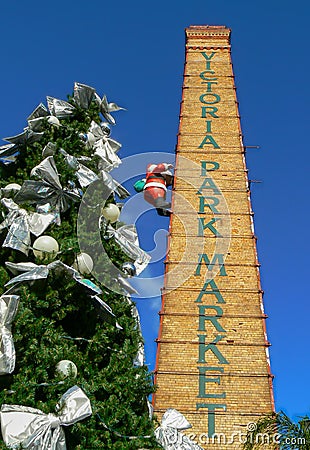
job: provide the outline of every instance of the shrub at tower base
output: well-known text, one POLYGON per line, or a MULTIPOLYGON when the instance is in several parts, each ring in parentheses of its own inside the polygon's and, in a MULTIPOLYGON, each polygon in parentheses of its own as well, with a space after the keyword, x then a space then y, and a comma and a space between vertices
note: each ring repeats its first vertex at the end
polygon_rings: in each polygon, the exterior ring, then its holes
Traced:
POLYGON ((0 448, 120 449, 159 448, 154 438, 147 397, 154 391, 151 378, 141 356, 142 340, 135 306, 130 297, 130 285, 127 280, 128 272, 115 279, 109 272, 101 274, 101 282, 92 275, 91 267, 84 267, 101 258, 99 247, 91 237, 99 235, 106 254, 117 268, 132 267, 134 273, 140 250, 137 246, 137 259, 116 241, 113 232, 124 225, 114 219, 104 218, 100 211, 110 203, 114 205, 130 194, 111 177, 109 171, 121 163, 116 153, 121 145, 109 137, 110 129, 108 123, 116 124, 111 112, 122 109, 98 96, 93 88, 76 83, 73 96, 66 102, 48 96, 46 107, 41 103, 28 118, 28 126, 19 135, 4 139, 8 142, 0 148, 1 175, 0 274, 1 303, 0 394, 2 436, 0 448), (90 236, 90 257, 81 263, 77 234, 77 225, 79 209, 91 184, 99 182, 108 193, 106 203, 99 192, 90 209, 93 218, 98 212, 99 221, 81 219, 84 224, 81 233, 90 236), (48 249, 35 243, 40 235, 48 237, 48 249), (59 248, 50 249, 51 237, 57 241, 59 248), (120 293, 105 288, 114 284, 120 293))

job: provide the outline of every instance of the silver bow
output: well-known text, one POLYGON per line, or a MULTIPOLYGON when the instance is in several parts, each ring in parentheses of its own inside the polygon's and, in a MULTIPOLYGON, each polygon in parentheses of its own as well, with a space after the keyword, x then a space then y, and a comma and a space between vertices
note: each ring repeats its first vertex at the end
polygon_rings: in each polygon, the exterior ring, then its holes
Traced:
POLYGON ((95 95, 95 99, 97 102, 100 108, 100 110, 102 114, 108 122, 114 125, 116 124, 114 117, 109 113, 121 110, 125 110, 125 108, 120 107, 115 103, 109 103, 105 94, 101 100, 99 96, 100 95, 96 94, 95 95))
POLYGON ((50 271, 54 271, 60 276, 64 273, 69 274, 80 286, 84 288, 86 294, 90 296, 94 302, 95 305, 98 309, 99 315, 110 321, 114 322, 117 328, 121 328, 118 324, 112 310, 98 295, 103 293, 101 289, 90 280, 82 277, 78 271, 58 260, 46 265, 37 265, 31 262, 17 263, 7 262, 5 263, 9 270, 14 274, 19 274, 4 285, 11 288, 5 293, 8 294, 17 291, 19 287, 22 283, 45 279, 48 277, 50 271))
POLYGON ((51 214, 29 213, 25 210, 20 208, 12 199, 3 198, 1 202, 9 211, 9 212, 6 218, 0 225, 0 231, 5 228, 9 228, 6 238, 3 244, 3 247, 7 247, 18 250, 27 255, 29 251, 31 241, 30 237, 30 233, 34 234, 36 237, 40 236, 55 219, 55 215, 51 214))
POLYGON ((27 120, 28 122, 35 119, 48 116, 49 114, 44 104, 42 103, 40 103, 33 111, 28 117, 27 120))
POLYGON ((14 198, 17 203, 29 202, 30 203, 35 203, 39 205, 49 203, 56 211, 65 212, 69 207, 69 200, 77 201, 80 200, 80 196, 75 190, 63 189, 60 183, 58 172, 53 156, 49 156, 43 160, 40 164, 34 167, 31 172, 31 176, 37 175, 42 180, 38 181, 25 180, 19 191, 14 198))
POLYGON ((67 102, 53 97, 48 96, 46 97, 47 101, 48 107, 50 114, 57 117, 58 118, 64 118, 72 116, 74 114, 75 110, 74 106, 67 102))
POLYGON ((138 236, 135 225, 124 225, 118 228, 119 229, 115 229, 110 225, 108 225, 107 230, 107 236, 109 237, 113 236, 116 241, 121 248, 127 256, 134 260, 135 269, 138 276, 147 266, 151 258, 146 252, 139 247, 139 243, 138 236))
POLYGON ((184 430, 192 427, 190 424, 181 413, 174 409, 169 408, 162 417, 161 426, 155 430, 155 436, 158 442, 162 445, 165 450, 203 450, 201 447, 178 430, 184 430))
POLYGON ((11 324, 17 312, 19 301, 19 295, 2 295, 0 298, 0 324, 1 330, 0 353, 0 375, 13 373, 15 366, 15 352, 13 340, 11 330, 11 324))
POLYGON ((18 287, 22 283, 27 282, 31 282, 36 280, 45 279, 48 277, 50 271, 55 271, 60 274, 65 273, 69 274, 72 278, 82 286, 92 295, 102 294, 102 290, 97 286, 89 280, 82 277, 78 271, 67 265, 58 260, 46 265, 37 265, 31 262, 17 263, 7 262, 5 263, 8 268, 13 274, 20 273, 4 285, 9 286, 18 287))
POLYGON ((18 146, 19 145, 11 144, 4 144, 6 145, 0 146, 0 161, 2 164, 7 165, 15 161, 19 153, 18 146))
POLYGON ((115 193, 122 199, 123 199, 129 196, 131 194, 108 173, 103 170, 101 170, 99 175, 98 175, 90 169, 84 165, 80 163, 80 158, 77 158, 71 155, 64 150, 60 148, 59 152, 64 155, 67 163, 70 167, 76 170, 76 175, 78 180, 81 187, 85 187, 89 186, 93 182, 102 179, 104 185, 108 188, 110 192, 115 193))
POLYGON ((9 137, 4 138, 4 140, 16 145, 25 145, 26 143, 31 144, 38 141, 43 137, 44 133, 37 133, 28 128, 26 128, 22 133, 9 137))
POLYGON ((77 386, 73 386, 61 397, 60 401, 56 406, 56 414, 46 414, 38 409, 17 405, 2 405, 0 414, 1 420, 1 429, 4 442, 9 448, 13 449, 22 448, 32 450, 66 450, 65 434, 62 427, 71 425, 92 415, 92 411, 90 401, 82 389, 77 386))
POLYGON ((79 107, 84 109, 88 109, 93 98, 95 93, 95 89, 87 85, 76 82, 75 81, 74 88, 74 101, 79 107))

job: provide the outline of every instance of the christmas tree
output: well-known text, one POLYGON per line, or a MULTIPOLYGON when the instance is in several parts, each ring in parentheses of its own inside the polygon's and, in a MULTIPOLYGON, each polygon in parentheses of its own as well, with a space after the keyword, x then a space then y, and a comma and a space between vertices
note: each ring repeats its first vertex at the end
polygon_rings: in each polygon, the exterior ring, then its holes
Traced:
POLYGON ((121 145, 110 137, 111 126, 116 122, 111 113, 122 108, 100 97, 93 88, 76 82, 73 95, 65 101, 47 96, 47 107, 42 103, 27 117, 28 125, 21 134, 4 139, 7 143, 0 147, 1 183, 0 310, 2 335, 0 353, 0 396, 2 437, 0 448, 63 449, 124 449, 159 448, 155 441, 148 397, 153 391, 151 376, 143 360, 143 346, 137 310, 129 295, 134 291, 127 278, 141 272, 148 262, 148 256, 139 247, 135 228, 118 221, 122 200, 130 194, 112 177, 110 171, 122 162, 116 154, 121 145))

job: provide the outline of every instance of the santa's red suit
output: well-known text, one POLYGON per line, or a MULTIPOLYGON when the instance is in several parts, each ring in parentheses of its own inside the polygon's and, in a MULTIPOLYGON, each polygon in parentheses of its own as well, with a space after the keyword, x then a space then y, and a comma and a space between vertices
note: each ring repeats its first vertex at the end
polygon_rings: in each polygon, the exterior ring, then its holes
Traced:
POLYGON ((157 208, 163 209, 170 208, 171 204, 168 202, 166 202, 166 196, 167 186, 170 186, 172 184, 173 176, 169 169, 173 168, 172 164, 162 163, 157 164, 149 164, 147 167, 146 178, 146 182, 144 188, 144 199, 153 205, 157 208))

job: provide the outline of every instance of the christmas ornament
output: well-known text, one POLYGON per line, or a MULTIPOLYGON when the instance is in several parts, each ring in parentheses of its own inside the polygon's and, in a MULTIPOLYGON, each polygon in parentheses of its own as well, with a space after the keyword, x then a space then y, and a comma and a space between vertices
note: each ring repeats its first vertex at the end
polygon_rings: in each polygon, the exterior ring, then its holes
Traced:
POLYGON ((52 156, 56 153, 57 145, 51 142, 47 142, 49 143, 43 148, 42 152, 42 156, 45 158, 49 157, 47 156, 52 156))
POLYGON ((93 268, 93 261, 91 257, 86 253, 82 252, 76 256, 74 264, 72 266, 73 268, 82 274, 90 274, 93 268))
POLYGON ((124 108, 120 107, 115 103, 109 103, 105 94, 101 100, 97 93, 96 95, 95 93, 95 98, 100 107, 100 110, 105 119, 110 123, 114 125, 116 123, 114 118, 110 113, 115 111, 124 110, 124 108))
POLYGON ((136 275, 136 268, 134 264, 130 262, 126 262, 122 264, 121 269, 121 270, 125 273, 130 277, 132 277, 136 275))
POLYGON ((15 366, 15 352, 13 340, 11 332, 11 324, 17 312, 19 300, 19 295, 2 295, 0 298, 0 375, 13 373, 15 366))
POLYGON ((4 198, 0 201, 9 211, 9 212, 6 218, 0 225, 0 231, 6 227, 9 229, 8 233, 2 245, 4 247, 8 247, 20 251, 28 256, 31 241, 30 237, 30 233, 34 234, 36 237, 40 236, 54 220, 54 215, 52 214, 29 213, 25 210, 20 208, 12 199, 4 198))
POLYGON ((36 239, 34 243, 33 244, 33 252, 36 257, 40 259, 43 259, 47 257, 50 258, 54 259, 56 257, 59 250, 59 246, 57 241, 52 237, 47 235, 43 235, 36 239))
POLYGON ((74 378, 76 378, 78 372, 77 369, 76 365, 71 361, 69 360, 62 360, 58 362, 56 366, 56 371, 64 378, 71 376, 74 378))
POLYGON ((169 408, 162 417, 161 426, 155 430, 155 436, 160 445, 166 450, 203 450, 202 448, 189 438, 178 430, 180 430, 191 428, 191 425, 185 418, 181 413, 174 409, 169 408))
POLYGON ((34 167, 31 172, 31 176, 36 176, 40 178, 40 181, 25 180, 20 190, 14 198, 17 203, 23 203, 25 202, 34 203, 38 205, 42 205, 48 203, 58 212, 64 212, 70 207, 70 200, 75 201, 80 200, 80 195, 75 190, 66 188, 63 189, 60 183, 59 176, 53 156, 50 156, 45 159, 37 166, 34 167))
POLYGON ((52 116, 56 116, 58 118, 65 118, 73 115, 75 111, 75 109, 72 105, 65 101, 48 96, 46 97, 49 111, 52 116))
POLYGON ((86 133, 80 133, 79 136, 82 141, 86 144, 88 148, 92 148, 96 141, 96 139, 94 135, 90 132, 86 133))
POLYGON ((100 125, 100 127, 105 136, 110 136, 111 132, 111 130, 110 125, 106 122, 101 122, 100 125))
POLYGON ((56 127, 60 127, 61 126, 60 122, 58 118, 54 116, 50 116, 47 120, 48 123, 56 127))
POLYGON ((134 260, 134 265, 136 270, 136 274, 139 275, 147 266, 151 258, 146 252, 139 247, 139 243, 137 231, 135 225, 124 225, 116 229, 109 225, 108 226, 105 234, 109 237, 113 236, 115 240, 127 256, 134 260))
POLYGON ((114 223, 118 220, 120 213, 119 209, 115 204, 111 203, 103 208, 102 209, 102 215, 104 218, 112 223, 114 223))
POLYGON ((53 449, 58 450, 66 450, 65 434, 62 427, 71 425, 92 415, 92 411, 90 401, 83 391, 77 386, 73 386, 61 397, 60 401, 56 406, 56 414, 46 414, 38 409, 24 406, 3 404, 0 412, 2 436, 5 443, 9 448, 26 448, 30 450, 49 450, 53 449))
POLYGON ((75 82, 74 87, 74 101, 79 107, 84 109, 88 109, 90 105, 95 93, 95 89, 91 87, 81 83, 75 82))

